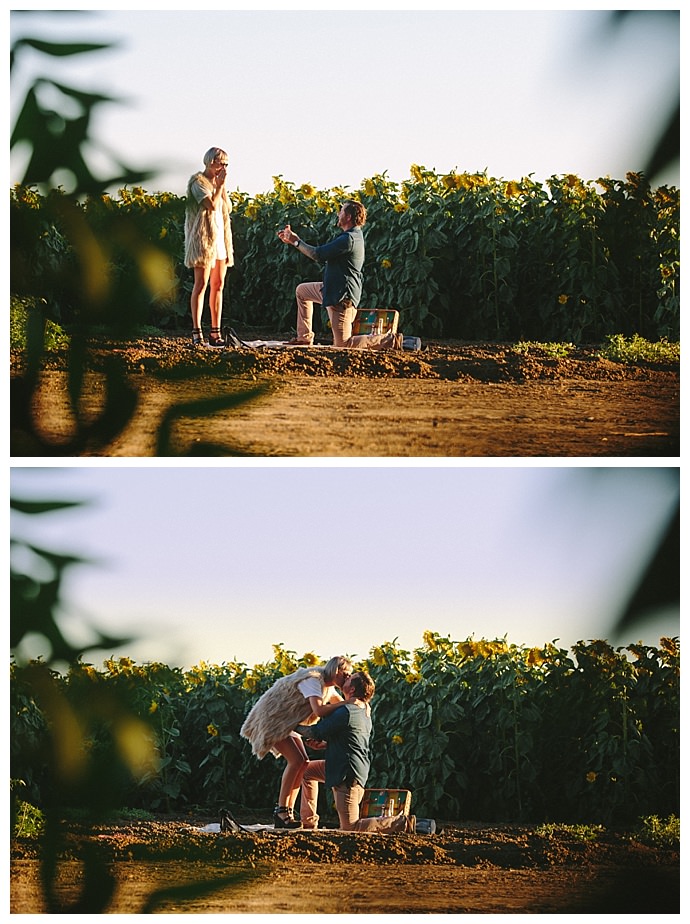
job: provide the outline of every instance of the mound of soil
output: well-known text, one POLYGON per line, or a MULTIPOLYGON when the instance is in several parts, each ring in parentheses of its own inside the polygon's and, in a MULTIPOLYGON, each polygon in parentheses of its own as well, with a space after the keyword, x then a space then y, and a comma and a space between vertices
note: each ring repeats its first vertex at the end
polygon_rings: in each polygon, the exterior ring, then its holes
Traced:
MULTIPOLYGON (((256 348, 226 349, 192 348, 188 335, 163 333, 158 336, 120 342, 116 341, 94 342, 91 348, 90 364, 93 369, 102 368, 109 358, 118 357, 130 372, 153 372, 162 377, 187 371, 222 376, 266 376, 305 375, 320 377, 427 379, 501 384, 578 379, 589 381, 642 381, 674 379, 678 376, 678 364, 640 363, 619 363, 602 358, 597 347, 576 347, 565 357, 554 357, 545 349, 533 345, 527 352, 516 352, 511 344, 489 343, 467 343, 459 341, 425 341, 420 351, 385 351, 338 349, 318 340, 315 348, 260 346, 256 348)), ((67 354, 55 352, 47 360, 47 368, 64 368, 67 354)), ((287 340, 292 334, 280 333, 261 337, 269 341, 287 340)), ((14 356, 12 365, 19 366, 20 356, 14 356)), ((254 334, 246 334, 246 340, 254 339, 254 334)))
MULTIPOLYGON (((436 833, 410 835, 360 834, 329 827, 314 831, 277 829, 216 834, 203 831, 210 819, 175 816, 155 821, 129 821, 90 825, 71 824, 65 829, 61 855, 67 859, 78 859, 86 842, 96 843, 100 854, 112 860, 220 860, 232 863, 298 861, 330 863, 340 860, 357 863, 390 864, 449 864, 458 866, 545 869, 556 865, 573 866, 600 864, 641 867, 678 862, 677 851, 650 847, 623 833, 603 833, 588 841, 565 828, 542 834, 530 826, 471 823, 439 822, 436 833)), ((18 838, 12 844, 12 858, 17 859, 39 858, 39 841, 18 838)))
MULTIPOLYGON (((79 895, 80 860, 88 847, 96 850, 117 883, 112 911, 133 911, 151 901, 151 893, 157 889, 156 910, 204 913, 469 913, 622 913, 679 913, 679 856, 676 850, 651 847, 622 834, 605 833, 593 841, 580 839, 567 830, 542 833, 528 826, 446 822, 434 835, 363 835, 335 830, 213 834, 198 831, 210 820, 177 817, 151 822, 128 822, 65 830, 62 842, 58 893, 67 901, 79 895)), ((45 911, 39 887, 37 843, 19 840, 12 843, 12 911, 45 911)))
MULTIPOLYGON (((168 455, 344 456, 679 456, 679 364, 618 363, 602 359, 595 348, 577 348, 566 358, 556 358, 537 348, 519 354, 509 345, 429 341, 420 352, 345 350, 322 345, 312 348, 192 349, 187 335, 167 335, 127 342, 93 344, 80 412, 83 420, 96 417, 105 405, 104 371, 109 360, 118 358, 138 396, 137 411, 129 426, 106 447, 86 446, 75 455, 150 456, 158 452, 155 436, 163 420, 173 418, 168 455), (238 397, 237 405, 200 416, 200 401, 238 397)), ((46 362, 33 406, 38 431, 49 446, 68 439, 75 425, 65 375, 66 357, 55 353, 46 362)), ((12 436, 11 455, 41 455, 41 445, 16 430, 12 436)), ((22 357, 12 358, 15 377, 21 369, 22 357)))

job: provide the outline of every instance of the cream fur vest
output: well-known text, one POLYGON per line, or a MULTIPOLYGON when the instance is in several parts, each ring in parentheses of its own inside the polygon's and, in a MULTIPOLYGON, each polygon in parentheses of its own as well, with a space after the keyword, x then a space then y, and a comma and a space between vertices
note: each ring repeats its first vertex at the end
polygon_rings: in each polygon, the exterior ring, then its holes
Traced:
MULTIPOLYGON (((202 265, 211 267, 216 261, 216 225, 213 211, 204 208, 197 200, 192 190, 194 184, 199 183, 205 188, 210 199, 213 194, 213 186, 203 173, 197 173, 190 178, 187 188, 185 220, 185 245, 184 264, 189 268, 202 265)), ((234 257, 229 202, 223 197, 222 204, 225 246, 228 257, 227 266, 234 266, 234 257)))
POLYGON ((240 734, 251 742, 254 755, 261 760, 270 750, 276 756, 281 756, 272 748, 275 743, 284 739, 299 724, 304 724, 313 716, 311 705, 298 688, 299 683, 309 677, 317 677, 321 682, 324 690, 323 668, 301 668, 291 674, 281 677, 262 695, 249 712, 240 730, 240 734))

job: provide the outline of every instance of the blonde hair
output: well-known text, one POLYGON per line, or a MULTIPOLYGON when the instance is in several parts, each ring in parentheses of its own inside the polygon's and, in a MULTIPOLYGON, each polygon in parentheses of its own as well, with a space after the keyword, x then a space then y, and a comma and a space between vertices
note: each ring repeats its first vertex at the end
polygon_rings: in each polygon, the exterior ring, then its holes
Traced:
POLYGON ((212 147, 204 154, 203 161, 204 165, 208 166, 217 159, 222 156, 228 157, 227 153, 222 149, 218 147, 212 147))
POLYGON ((343 667, 348 667, 352 668, 352 662, 347 658, 343 656, 335 656, 328 661, 323 670, 323 674, 324 680, 328 685, 332 684, 338 671, 343 667))

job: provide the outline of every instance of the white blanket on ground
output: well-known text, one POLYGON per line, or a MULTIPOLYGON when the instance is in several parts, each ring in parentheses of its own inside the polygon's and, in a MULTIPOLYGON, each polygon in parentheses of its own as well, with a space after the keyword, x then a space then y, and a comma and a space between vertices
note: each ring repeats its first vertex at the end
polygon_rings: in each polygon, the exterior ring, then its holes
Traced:
POLYGON ((305 344, 293 344, 282 341, 268 340, 254 340, 252 341, 242 341, 245 346, 255 349, 263 347, 270 348, 286 348, 290 349, 301 348, 301 349, 310 348, 309 349, 322 347, 324 345, 318 344, 314 344, 309 347, 305 344))
MULTIPOLYGON (((332 833, 334 829, 329 829, 325 828, 321 829, 290 829, 276 828, 272 825, 260 824, 240 825, 245 832, 252 833, 270 832, 271 833, 298 833, 302 832, 317 833, 322 831, 326 831, 332 833)), ((216 834, 220 833, 220 823, 211 823, 203 827, 186 826, 187 831, 195 833, 211 833, 216 834)))
MULTIPOLYGON (((211 823, 203 827, 188 826, 187 829, 196 833, 220 833, 220 823, 211 823)), ((273 831, 275 826, 271 825, 266 825, 257 824, 253 825, 241 825, 245 830, 253 833, 255 832, 268 830, 273 831)))
MULTIPOLYGON (((276 829, 273 825, 259 824, 252 824, 250 825, 241 825, 242 829, 249 833, 271 832, 282 833, 285 831, 291 831, 294 833, 304 829, 276 829)), ((220 823, 211 823, 201 828, 188 825, 187 830, 196 833, 220 833, 220 823)))

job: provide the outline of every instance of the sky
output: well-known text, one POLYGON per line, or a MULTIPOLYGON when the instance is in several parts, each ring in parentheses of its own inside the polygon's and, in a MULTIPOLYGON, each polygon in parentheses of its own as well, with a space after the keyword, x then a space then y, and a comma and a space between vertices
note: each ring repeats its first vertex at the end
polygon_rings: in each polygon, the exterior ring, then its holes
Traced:
MULTIPOLYGON (((299 655, 312 651, 325 661, 337 653, 365 659, 375 646, 391 641, 407 652, 422 646, 426 629, 455 640, 506 638, 510 644, 531 647, 553 642, 566 650, 579 640, 605 638, 615 645, 639 641, 657 646, 661 636, 679 636, 679 611, 658 614, 620 639, 612 631, 678 499, 678 470, 670 467, 600 467, 519 465, 463 466, 241 464, 135 465, 22 466, 11 469, 11 495, 23 499, 81 501, 76 509, 33 516, 11 514, 11 535, 42 548, 87 559, 68 572, 61 603, 61 625, 74 644, 91 641, 88 625, 115 636, 132 635, 136 640, 121 649, 88 652, 83 659, 99 668, 110 655, 132 657, 138 664, 156 661, 187 669, 198 664, 239 662, 252 666, 270 661, 277 643, 299 655)), ((22 655, 48 654, 32 641, 22 655)))
MULTIPOLYGON (((156 171, 144 188, 184 195, 189 176, 201 168, 204 151, 217 144, 230 154, 229 188, 252 196, 272 190, 274 175, 297 185, 357 190, 366 179, 384 173, 397 184, 409 178, 412 163, 437 172, 482 172, 508 180, 530 175, 538 181, 571 172, 586 181, 641 170, 679 88, 679 19, 644 10, 612 30, 608 10, 421 10, 369 9, 331 10, 323 2, 295 10, 274 8, 188 11, 148 10, 13 13, 10 18, 10 41, 26 34, 55 41, 80 39, 113 43, 109 50, 71 58, 51 59, 30 50, 19 55, 11 81, 11 119, 31 82, 39 75, 119 100, 104 105, 95 126, 98 143, 133 167, 156 171)), ((11 183, 21 180, 27 152, 17 150, 10 159, 11 183)), ((112 161, 93 151, 89 162, 101 177, 112 176, 112 161)), ((680 185, 678 165, 655 179, 655 184, 680 185)), ((52 182, 70 189, 70 178, 62 176, 52 182)))

